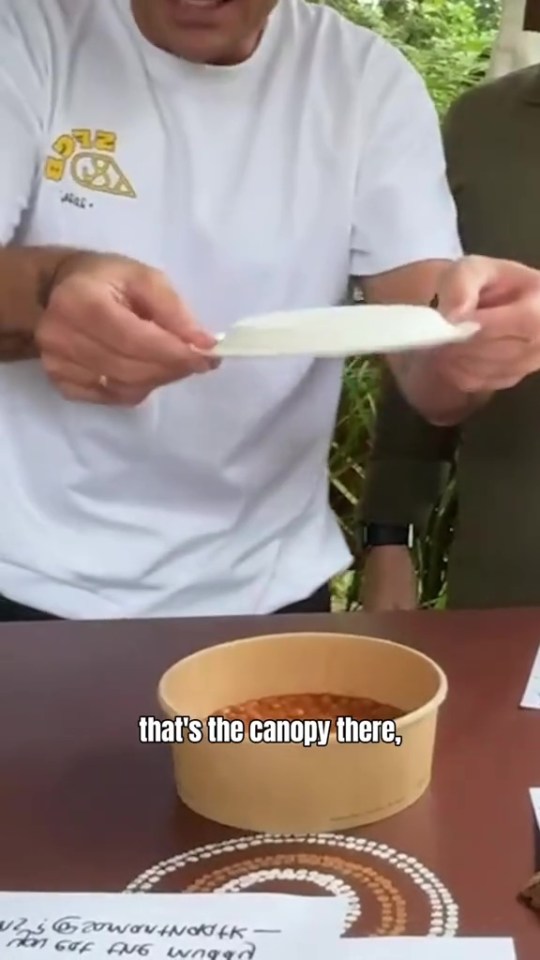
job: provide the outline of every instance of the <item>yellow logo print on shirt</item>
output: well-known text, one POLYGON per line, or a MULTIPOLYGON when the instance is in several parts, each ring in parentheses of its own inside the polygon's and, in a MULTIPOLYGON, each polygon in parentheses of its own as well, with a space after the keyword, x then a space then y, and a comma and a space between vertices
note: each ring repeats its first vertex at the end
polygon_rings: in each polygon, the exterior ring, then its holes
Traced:
POLYGON ((109 131, 84 129, 73 129, 70 133, 60 135, 52 145, 53 154, 46 158, 44 175, 47 180, 60 183, 68 172, 75 183, 84 189, 121 197, 137 198, 132 185, 114 158, 117 146, 117 134, 109 131))

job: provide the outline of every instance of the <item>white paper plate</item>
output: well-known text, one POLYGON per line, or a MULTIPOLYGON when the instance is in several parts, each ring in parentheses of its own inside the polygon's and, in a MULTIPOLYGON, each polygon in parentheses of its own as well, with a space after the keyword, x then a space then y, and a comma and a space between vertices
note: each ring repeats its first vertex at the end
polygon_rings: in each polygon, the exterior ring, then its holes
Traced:
POLYGON ((428 307, 372 305, 323 308, 270 314, 239 321, 225 334, 218 335, 219 342, 211 354, 220 357, 259 357, 303 355, 317 357, 339 357, 397 352, 441 346, 469 339, 479 328, 476 323, 450 324, 435 310, 428 307))

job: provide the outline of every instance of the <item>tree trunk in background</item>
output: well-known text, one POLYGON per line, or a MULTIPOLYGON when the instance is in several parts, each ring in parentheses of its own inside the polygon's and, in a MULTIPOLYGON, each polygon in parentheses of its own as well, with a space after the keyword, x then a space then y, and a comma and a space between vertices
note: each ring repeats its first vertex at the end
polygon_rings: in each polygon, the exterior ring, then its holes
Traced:
POLYGON ((501 26, 494 46, 488 74, 491 79, 507 73, 540 63, 540 0, 503 0, 501 26))

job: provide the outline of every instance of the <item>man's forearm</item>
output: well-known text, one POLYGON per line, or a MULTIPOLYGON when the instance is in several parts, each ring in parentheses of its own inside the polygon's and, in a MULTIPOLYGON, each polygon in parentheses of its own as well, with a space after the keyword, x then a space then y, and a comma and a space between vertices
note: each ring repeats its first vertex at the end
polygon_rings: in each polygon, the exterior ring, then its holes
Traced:
POLYGON ((457 425, 466 419, 490 399, 490 394, 473 394, 461 392, 451 384, 444 382, 433 363, 429 350, 387 357, 387 361, 401 391, 407 400, 427 421, 436 426, 445 427, 457 425))
POLYGON ((0 249, 0 363, 31 359, 38 355, 34 337, 34 333, 41 315, 46 306, 57 275, 66 260, 79 251, 63 247, 5 247, 0 249))

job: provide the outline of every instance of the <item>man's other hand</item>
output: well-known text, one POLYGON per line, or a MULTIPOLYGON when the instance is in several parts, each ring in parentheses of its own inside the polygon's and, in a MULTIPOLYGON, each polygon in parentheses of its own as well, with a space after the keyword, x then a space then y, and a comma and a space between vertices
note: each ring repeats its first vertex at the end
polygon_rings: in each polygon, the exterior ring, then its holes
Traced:
POLYGON ((124 257, 81 253, 69 258, 60 269, 35 333, 35 338, 44 369, 58 390, 69 400, 111 405, 136 406, 146 399, 153 390, 192 375, 208 372, 217 366, 217 361, 198 351, 211 351, 216 339, 199 327, 188 309, 161 272, 124 257))

